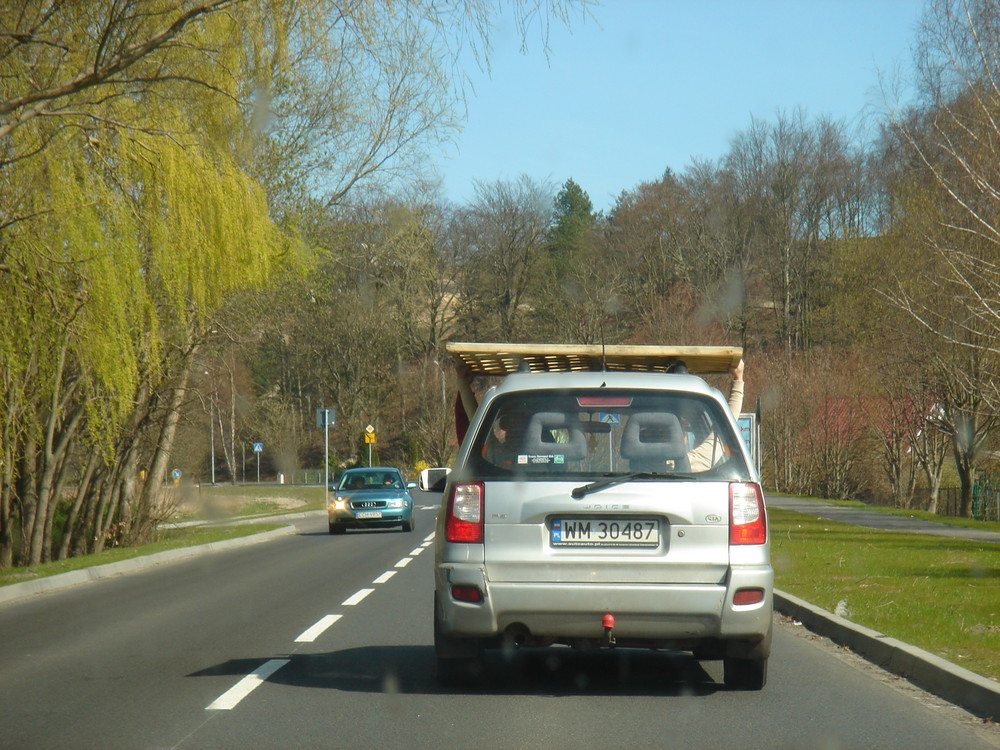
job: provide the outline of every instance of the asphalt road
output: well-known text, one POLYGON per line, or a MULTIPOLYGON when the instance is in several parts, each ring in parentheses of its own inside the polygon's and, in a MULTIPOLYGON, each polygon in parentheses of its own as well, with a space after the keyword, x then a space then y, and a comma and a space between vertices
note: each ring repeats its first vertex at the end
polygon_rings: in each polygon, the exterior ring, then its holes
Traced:
POLYGON ((329 537, 322 514, 295 520, 298 533, 246 548, 222 552, 0 605, 0 748, 478 748, 875 748, 1000 748, 1000 734, 865 665, 778 617, 768 685, 759 693, 728 692, 722 685, 721 663, 700 664, 681 655, 635 651, 580 653, 565 649, 527 651, 511 664, 491 656, 483 683, 470 690, 444 689, 433 681, 431 611, 432 509, 423 509, 414 532, 380 531, 329 537))

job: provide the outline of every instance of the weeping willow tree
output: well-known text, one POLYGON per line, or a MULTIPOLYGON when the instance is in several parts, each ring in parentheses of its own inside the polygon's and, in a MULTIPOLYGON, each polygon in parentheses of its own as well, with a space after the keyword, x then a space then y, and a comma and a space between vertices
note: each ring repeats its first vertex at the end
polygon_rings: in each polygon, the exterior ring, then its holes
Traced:
MULTIPOLYGON (((263 282, 290 245, 271 220, 262 188, 237 165, 233 139, 243 119, 232 74, 242 66, 240 36, 246 32, 231 15, 215 14, 191 29, 183 44, 168 48, 156 65, 174 67, 154 86, 112 81, 98 93, 84 88, 74 108, 60 101, 61 115, 52 120, 41 111, 7 133, 0 183, 9 213, 0 240, 5 280, 1 294, 8 324, 0 335, 5 377, 0 563, 34 562, 75 551, 91 551, 132 528, 144 518, 162 479, 184 389, 188 362, 211 315, 230 291, 263 282)), ((67 54, 58 67, 76 67, 67 54)))
MULTIPOLYGON (((165 473, 189 385, 191 366, 227 296, 265 283, 300 252, 290 221, 307 207, 341 204, 350 191, 409 173, 418 164, 422 146, 451 133, 459 93, 447 63, 468 42, 485 54, 491 16, 509 5, 499 0, 403 0, 399 2, 315 0, 121 0, 79 3, 26 0, 0 8, 0 300, 5 318, 0 330, 0 567, 93 550, 142 529, 165 473)), ((526 0, 512 6, 523 31, 531 18, 565 17, 567 8, 586 0, 526 0)))

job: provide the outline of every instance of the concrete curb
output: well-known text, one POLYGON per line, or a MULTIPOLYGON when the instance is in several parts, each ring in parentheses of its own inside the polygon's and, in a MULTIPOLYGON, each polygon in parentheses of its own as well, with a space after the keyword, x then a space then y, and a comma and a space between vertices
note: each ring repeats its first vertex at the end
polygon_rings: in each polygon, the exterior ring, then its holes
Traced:
POLYGON ((126 574, 156 565, 168 563, 225 550, 258 544, 280 537, 296 533, 296 527, 289 525, 282 528, 228 540, 169 550, 78 570, 0 587, 0 604, 39 594, 67 588, 86 582, 126 574))
POLYGON ((775 609, 801 623, 810 630, 854 651, 869 661, 954 704, 985 720, 1000 721, 1000 683, 967 670, 921 649, 859 625, 813 605, 787 593, 774 590, 775 609))

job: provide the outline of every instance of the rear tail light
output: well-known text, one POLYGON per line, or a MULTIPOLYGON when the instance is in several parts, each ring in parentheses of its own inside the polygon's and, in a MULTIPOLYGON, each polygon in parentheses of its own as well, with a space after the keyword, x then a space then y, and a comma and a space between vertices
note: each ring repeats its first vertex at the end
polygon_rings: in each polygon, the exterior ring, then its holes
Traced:
POLYGON ((446 538, 448 542, 469 543, 482 543, 484 539, 483 507, 484 503, 484 490, 482 482, 454 483, 448 500, 446 522, 446 538))
POLYGON ((730 487, 730 545, 765 544, 767 541, 767 521, 762 492, 759 485, 755 483, 732 483, 730 487))

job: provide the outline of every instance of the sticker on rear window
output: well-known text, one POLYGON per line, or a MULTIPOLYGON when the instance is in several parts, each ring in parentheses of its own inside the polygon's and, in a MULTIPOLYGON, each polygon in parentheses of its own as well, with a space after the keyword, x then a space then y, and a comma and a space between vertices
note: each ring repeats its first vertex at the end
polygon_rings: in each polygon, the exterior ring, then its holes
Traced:
POLYGON ((517 463, 523 465, 552 464, 565 464, 565 458, 563 454, 553 455, 535 455, 519 454, 517 457, 517 463))

